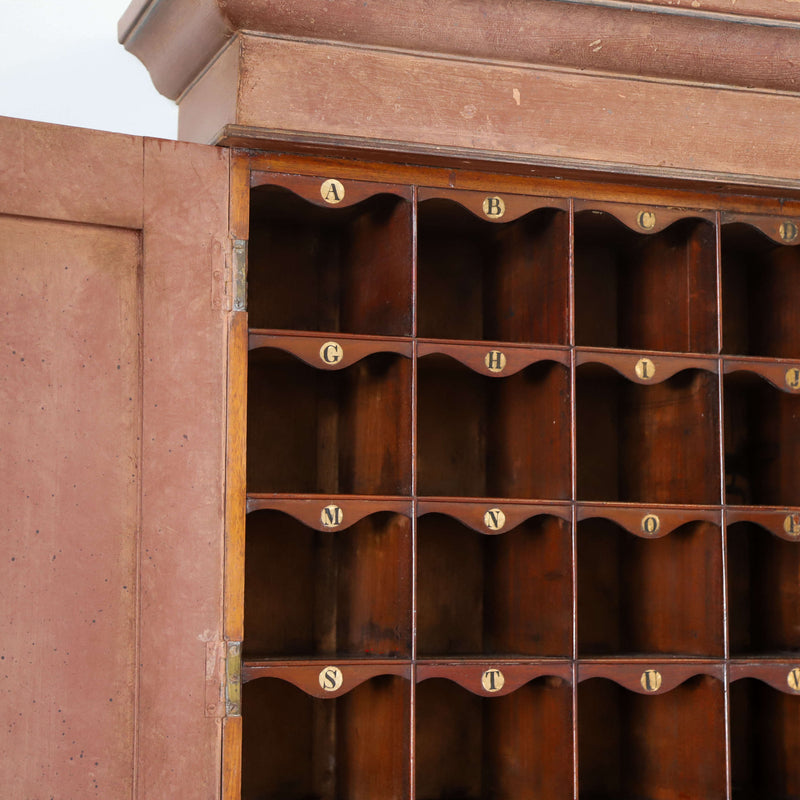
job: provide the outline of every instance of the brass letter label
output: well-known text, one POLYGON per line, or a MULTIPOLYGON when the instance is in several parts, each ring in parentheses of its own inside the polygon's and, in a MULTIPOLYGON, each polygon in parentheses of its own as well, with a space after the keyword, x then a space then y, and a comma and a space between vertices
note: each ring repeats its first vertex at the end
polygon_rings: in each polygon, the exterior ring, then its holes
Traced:
POLYGON ((343 680, 343 676, 341 671, 338 667, 332 666, 326 666, 319 674, 319 682, 320 686, 324 691, 329 692, 337 691, 341 687, 343 680))
POLYGON ((507 361, 505 354, 501 351, 497 350, 491 350, 486 355, 484 361, 488 370, 493 373, 499 373, 503 371, 506 365, 507 361))
POLYGON ((328 528, 334 528, 340 526, 343 520, 343 510, 338 505, 332 504, 323 508, 320 517, 323 527, 328 528))
POLYGON ((650 230, 654 228, 656 223, 656 215, 651 211, 641 211, 637 216, 637 221, 640 227, 645 230, 650 230))
POLYGON ((800 514, 794 513, 786 514, 783 525, 784 529, 787 534, 795 537, 800 536, 800 514))
POLYGON ((321 347, 319 353, 321 360, 325 363, 331 365, 338 364, 342 359, 344 355, 342 346, 336 342, 326 342, 321 347))
POLYGON ((337 204, 343 200, 345 195, 345 190, 343 184, 339 181, 335 179, 327 179, 322 183, 320 191, 324 201, 330 204, 337 204))
POLYGON ((490 218, 497 219, 501 218, 505 212, 505 204, 502 198, 497 196, 488 196, 483 201, 482 208, 485 215, 490 218))
POLYGON ((502 672, 498 669, 487 669, 482 675, 481 680, 483 688, 488 692, 494 693, 501 690, 505 681, 502 672))
POLYGON ((506 521, 506 517, 503 511, 499 508, 493 508, 486 511, 484 515, 484 522, 487 528, 494 531, 501 530, 504 526, 506 521))
POLYGON ((648 535, 654 535, 660 530, 660 518, 656 515, 651 513, 643 516, 641 523, 641 528, 642 532, 648 535))
POLYGON ((656 670, 650 669, 643 672, 641 677, 640 682, 644 690, 648 692, 654 692, 658 691, 662 683, 662 674, 656 670))
POLYGON ((789 673, 787 677, 787 682, 790 688, 795 692, 800 691, 800 667, 794 667, 789 673))
POLYGON ((655 375, 655 365, 649 358, 643 357, 637 361, 635 368, 635 374, 642 380, 649 380, 655 375))
POLYGON ((779 234, 781 239, 786 242, 792 242, 798 237, 798 227, 793 221, 785 221, 780 224, 779 229, 779 234))

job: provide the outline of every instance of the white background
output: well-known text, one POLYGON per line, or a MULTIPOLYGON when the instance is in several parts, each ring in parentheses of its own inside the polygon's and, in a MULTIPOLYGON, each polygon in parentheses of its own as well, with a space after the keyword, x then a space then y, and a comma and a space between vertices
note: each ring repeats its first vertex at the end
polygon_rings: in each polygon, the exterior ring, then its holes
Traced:
POLYGON ((117 22, 132 0, 0 0, 0 115, 127 133, 175 139, 177 134, 177 106, 156 91, 144 66, 117 42, 117 22))

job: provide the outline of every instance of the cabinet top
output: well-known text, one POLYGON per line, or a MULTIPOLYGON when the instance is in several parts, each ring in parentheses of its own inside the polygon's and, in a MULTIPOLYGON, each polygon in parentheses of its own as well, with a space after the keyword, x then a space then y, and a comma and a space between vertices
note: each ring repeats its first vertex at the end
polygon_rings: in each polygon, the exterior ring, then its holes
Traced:
POLYGON ((786 0, 510 0, 500 4, 490 0, 352 0, 214 0, 133 0, 118 24, 118 35, 125 47, 145 63, 159 92, 173 99, 180 97, 238 31, 283 38, 335 42, 359 48, 377 48, 461 58, 473 61, 525 64, 645 77, 794 92, 800 90, 800 5, 786 0))

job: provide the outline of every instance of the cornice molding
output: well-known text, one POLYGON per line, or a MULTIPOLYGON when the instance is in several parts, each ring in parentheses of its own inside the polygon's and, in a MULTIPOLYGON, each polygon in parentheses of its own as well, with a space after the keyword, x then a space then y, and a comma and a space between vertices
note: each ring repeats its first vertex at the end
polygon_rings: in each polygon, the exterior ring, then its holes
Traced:
POLYGON ((307 41, 347 44, 435 56, 472 58, 479 61, 574 69, 598 73, 795 93, 800 92, 800 3, 793 6, 785 0, 692 0, 688 8, 681 0, 641 2, 610 0, 508 0, 502 3, 462 0, 303 0, 134 0, 119 24, 119 40, 146 65, 159 92, 173 99, 179 98, 237 32, 244 31, 307 41))

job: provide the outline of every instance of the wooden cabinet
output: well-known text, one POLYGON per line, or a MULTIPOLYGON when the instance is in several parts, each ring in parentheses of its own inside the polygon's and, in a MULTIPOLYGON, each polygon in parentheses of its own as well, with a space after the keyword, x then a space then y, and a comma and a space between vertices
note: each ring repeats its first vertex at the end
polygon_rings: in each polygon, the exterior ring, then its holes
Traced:
MULTIPOLYGON (((304 800, 594 798, 795 798, 800 796, 800 485, 800 340, 794 324, 800 280, 800 209, 762 198, 593 183, 559 186, 559 181, 385 165, 266 158, 239 153, 233 217, 247 221, 249 334, 242 330, 232 347, 247 363, 247 516, 239 534, 244 540, 241 798, 304 800)), ((238 748, 238 727, 227 748, 238 748)))
POLYGON ((17 695, 5 706, 12 794, 82 796, 90 779, 101 793, 235 800, 416 800, 555 798, 783 800, 800 797, 800 343, 795 330, 800 202, 695 187, 538 178, 463 168, 448 160, 427 167, 158 143, 11 121, 2 123, 10 169, 3 173, 4 284, 11 297, 4 400, 9 426, 6 492, 25 491, 38 519, 13 517, 2 584, 11 599, 2 654, 17 695), (91 202, 65 187, 80 186, 92 163, 91 202), (74 475, 65 490, 52 485, 51 474, 74 475), (61 764, 77 757, 78 764, 66 779, 61 764))

